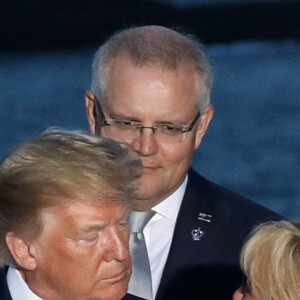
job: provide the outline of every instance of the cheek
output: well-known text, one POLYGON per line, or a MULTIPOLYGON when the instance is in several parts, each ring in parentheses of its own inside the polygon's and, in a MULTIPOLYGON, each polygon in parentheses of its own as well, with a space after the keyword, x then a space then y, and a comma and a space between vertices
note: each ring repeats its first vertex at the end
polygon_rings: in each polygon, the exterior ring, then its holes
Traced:
POLYGON ((44 253, 47 255, 43 255, 43 260, 48 264, 54 264, 55 263, 58 270, 62 267, 70 270, 77 268, 92 268, 93 264, 96 268, 96 262, 101 260, 102 255, 102 251, 101 246, 89 246, 77 245, 72 242, 63 242, 61 239, 53 238, 48 242, 48 247, 44 249, 44 253), (88 263, 92 260, 92 264, 88 263))
POLYGON ((76 253, 76 255, 70 255, 64 256, 66 257, 59 262, 63 267, 63 272, 67 280, 72 280, 69 285, 75 286, 73 285, 80 287, 84 289, 89 289, 91 284, 92 286, 101 276, 103 272, 103 266, 102 264, 103 258, 101 254, 97 249, 89 249, 91 250, 81 251, 81 253, 76 253))
POLYGON ((176 164, 177 165, 181 163, 188 164, 191 162, 194 150, 194 145, 189 141, 185 141, 187 142, 183 144, 179 144, 174 147, 174 145, 164 144, 166 145, 161 145, 161 153, 165 162, 172 164, 176 164))
POLYGON ((68 250, 66 244, 64 243, 62 238, 61 238, 58 233, 57 235, 54 234, 49 236, 41 238, 39 240, 34 246, 37 260, 40 265, 47 265, 53 263, 53 265, 55 264, 59 267, 61 263, 59 263, 69 259, 68 250))

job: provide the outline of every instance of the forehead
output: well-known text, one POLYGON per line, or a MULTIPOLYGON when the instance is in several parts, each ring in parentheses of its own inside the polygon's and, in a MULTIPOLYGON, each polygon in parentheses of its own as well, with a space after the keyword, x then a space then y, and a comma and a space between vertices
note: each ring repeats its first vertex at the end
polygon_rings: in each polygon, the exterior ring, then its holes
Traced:
POLYGON ((77 226, 82 226, 89 225, 92 223, 97 222, 112 223, 125 216, 125 217, 129 214, 129 210, 124 202, 119 201, 111 202, 105 202, 102 204, 98 205, 87 203, 76 202, 72 203, 68 202, 65 204, 52 207, 44 209, 41 214, 42 220, 44 225, 48 225, 55 224, 67 228, 71 229, 77 226))
POLYGON ((106 84, 107 96, 106 103, 114 110, 128 110, 139 113, 146 110, 148 114, 173 115, 184 108, 183 113, 189 115, 195 111, 196 103, 200 93, 200 87, 198 75, 194 67, 190 64, 179 64, 175 70, 165 68, 157 63, 150 65, 138 66, 127 56, 123 55, 115 58, 106 66, 106 84))
POLYGON ((192 63, 178 63, 177 68, 168 68, 166 65, 165 67, 163 62, 146 62, 143 64, 136 64, 132 58, 128 55, 124 54, 119 55, 110 59, 105 68, 105 72, 108 84, 112 84, 118 80, 122 80, 126 83, 126 79, 130 79, 136 76, 140 79, 149 80, 154 78, 163 80, 168 79, 172 80, 177 83, 182 82, 190 81, 192 78, 193 84, 195 80, 198 86, 198 76, 197 71, 195 67, 192 63))

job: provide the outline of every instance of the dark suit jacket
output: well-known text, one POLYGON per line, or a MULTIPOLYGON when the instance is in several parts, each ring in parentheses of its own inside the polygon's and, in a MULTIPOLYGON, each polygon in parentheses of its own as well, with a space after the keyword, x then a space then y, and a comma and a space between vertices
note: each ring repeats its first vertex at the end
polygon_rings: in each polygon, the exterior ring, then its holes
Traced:
MULTIPOLYGON (((0 300, 12 300, 7 284, 6 277, 7 270, 8 268, 6 267, 1 269, 0 270, 0 300)), ((122 299, 127 300, 144 300, 140 298, 129 294, 128 294, 122 299)))
POLYGON ((246 237, 254 226, 262 222, 281 219, 283 218, 269 210, 207 180, 191 169, 189 176, 186 192, 180 209, 169 254, 157 294, 156 300, 194 300, 219 300, 231 300, 233 292, 241 284, 241 274, 239 266, 239 258, 240 250, 246 237), (204 221, 198 220, 198 213, 212 214, 211 223, 204 221), (191 231, 200 228, 204 233, 200 240, 194 240, 191 231))
POLYGON ((125 294, 127 295, 121 300, 145 300, 145 299, 138 297, 134 295, 129 294, 125 294))
POLYGON ((12 300, 7 284, 6 277, 7 269, 9 268, 5 267, 0 269, 0 300, 12 300))

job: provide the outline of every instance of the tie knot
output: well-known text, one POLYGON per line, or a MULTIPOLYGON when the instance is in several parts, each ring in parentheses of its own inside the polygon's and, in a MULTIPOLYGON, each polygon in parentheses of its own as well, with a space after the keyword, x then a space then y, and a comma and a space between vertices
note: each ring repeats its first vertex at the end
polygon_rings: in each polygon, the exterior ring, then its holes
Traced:
POLYGON ((129 219, 129 223, 131 231, 132 232, 143 232, 143 230, 147 223, 148 223, 155 213, 155 212, 151 210, 147 211, 137 211, 133 210, 130 215, 129 219))

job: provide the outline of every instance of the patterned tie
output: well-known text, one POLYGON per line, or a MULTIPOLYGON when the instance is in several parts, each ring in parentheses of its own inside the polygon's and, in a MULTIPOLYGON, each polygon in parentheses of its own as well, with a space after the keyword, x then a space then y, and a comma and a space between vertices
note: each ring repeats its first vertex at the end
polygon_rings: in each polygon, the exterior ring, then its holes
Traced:
POLYGON ((143 230, 147 223, 148 223, 155 213, 155 212, 151 210, 149 211, 132 211, 130 215, 129 222, 131 231, 129 245, 132 262, 132 275, 130 279, 128 293, 138 296, 145 299, 152 300, 152 286, 151 273, 149 261, 143 230))

